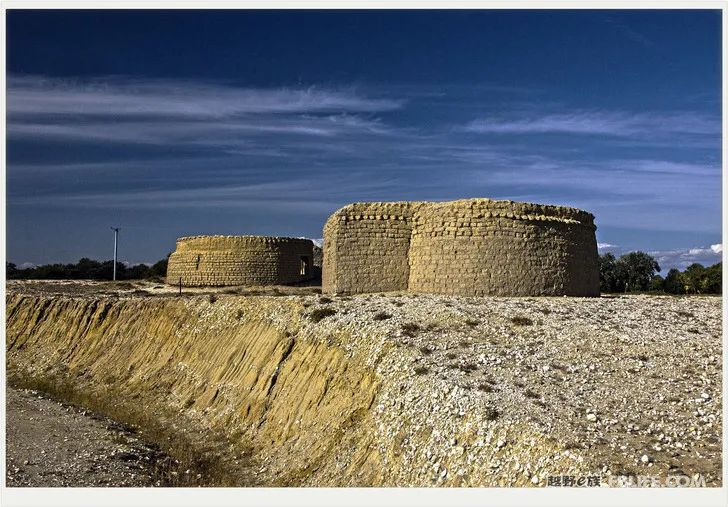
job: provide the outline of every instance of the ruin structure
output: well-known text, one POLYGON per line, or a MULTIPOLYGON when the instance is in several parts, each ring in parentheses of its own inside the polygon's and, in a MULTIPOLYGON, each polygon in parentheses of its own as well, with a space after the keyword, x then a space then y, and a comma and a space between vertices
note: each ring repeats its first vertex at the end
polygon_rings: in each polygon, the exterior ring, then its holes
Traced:
POLYGON ((333 213, 324 226, 323 293, 354 293, 404 291, 471 296, 488 295, 513 296, 599 296, 598 257, 593 214, 575 208, 487 199, 468 199, 448 202, 371 202, 350 204, 333 213))
POLYGON ((278 237, 252 236, 190 236, 177 239, 176 250, 168 257, 167 282, 171 284, 180 283, 185 286, 273 285, 288 284, 309 280, 313 275, 313 241, 305 239, 278 237))

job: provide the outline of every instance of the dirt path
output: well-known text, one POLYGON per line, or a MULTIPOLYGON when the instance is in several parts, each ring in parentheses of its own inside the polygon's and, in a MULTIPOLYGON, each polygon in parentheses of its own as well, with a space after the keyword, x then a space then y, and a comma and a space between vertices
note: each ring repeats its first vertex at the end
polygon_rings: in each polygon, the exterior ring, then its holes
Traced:
POLYGON ((156 486, 195 485, 202 480, 193 471, 183 470, 178 462, 161 452, 157 446, 140 440, 133 429, 76 407, 57 402, 36 391, 16 389, 8 387, 6 391, 7 423, 6 445, 7 455, 7 469, 6 482, 8 487, 43 487, 126 486, 133 487, 156 486))

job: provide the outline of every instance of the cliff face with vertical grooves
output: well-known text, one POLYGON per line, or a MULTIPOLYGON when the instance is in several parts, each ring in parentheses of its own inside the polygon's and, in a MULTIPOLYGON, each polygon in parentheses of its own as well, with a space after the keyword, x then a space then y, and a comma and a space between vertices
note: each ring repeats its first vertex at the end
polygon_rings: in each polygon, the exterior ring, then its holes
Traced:
MULTIPOLYGON (((45 298, 14 296, 8 298, 7 350, 9 373, 27 378, 51 376, 71 381, 103 398, 113 389, 114 403, 146 406, 148 412, 179 413, 198 426, 221 431, 269 449, 268 474, 276 484, 299 483, 345 442, 341 434, 362 423, 372 404, 376 388, 375 374, 339 348, 299 339, 288 330, 278 328, 247 304, 215 307, 205 300, 163 299, 108 300, 79 298, 45 298)), ((275 305, 279 317, 294 316, 295 305, 275 305)), ((366 484, 375 479, 357 466, 356 472, 366 484)), ((366 447, 360 450, 360 461, 367 461, 372 450, 366 447)))

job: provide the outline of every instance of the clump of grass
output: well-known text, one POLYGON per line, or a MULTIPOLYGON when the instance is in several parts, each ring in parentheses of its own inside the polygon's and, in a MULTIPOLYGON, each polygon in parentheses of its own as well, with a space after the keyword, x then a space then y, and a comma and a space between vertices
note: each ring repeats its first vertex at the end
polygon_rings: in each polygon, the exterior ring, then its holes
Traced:
POLYGON ((467 320, 466 318, 465 324, 471 327, 474 327, 480 324, 480 321, 476 319, 468 318, 467 320))
POLYGON ((485 419, 491 421, 496 419, 500 416, 500 412, 494 408, 488 406, 485 410, 485 419))
POLYGON ((524 393, 525 396, 532 399, 536 399, 540 398, 539 394, 530 389, 527 389, 524 393))
POLYGON ((393 316, 392 315, 382 311, 381 311, 374 315, 373 320, 377 321, 381 321, 389 319, 393 316))
POLYGON ((208 298, 208 299, 211 304, 214 304, 217 300, 218 299, 216 295, 214 294, 210 294, 208 298))
POLYGON ((334 301, 330 298, 325 296, 321 296, 320 298, 319 296, 318 302, 321 304, 327 304, 332 302, 334 301))
POLYGON ((415 367, 414 371, 416 375, 423 375, 428 373, 429 372, 429 368, 424 366, 417 366, 419 367, 415 367))
POLYGON ((416 336, 421 329, 419 325, 415 323, 404 323, 401 327, 402 333, 407 336, 412 337, 416 336))
POLYGON ((235 314, 235 318, 238 320, 242 320, 243 319, 245 314, 243 310, 242 309, 238 309, 235 314))
POLYGON ((337 313, 335 309, 327 307, 317 308, 312 310, 308 316, 312 322, 317 323, 324 319, 337 313))
POLYGON ((487 383, 482 383, 477 386, 478 391, 479 390, 485 392, 490 393, 494 391, 493 387, 487 383))
POLYGON ((510 319, 512 323, 518 326, 529 326, 533 324, 533 322, 530 318, 523 316, 515 316, 510 319))
POLYGON ((460 370, 466 373, 471 373, 471 372, 476 370, 478 366, 472 363, 467 363, 459 366, 460 370))

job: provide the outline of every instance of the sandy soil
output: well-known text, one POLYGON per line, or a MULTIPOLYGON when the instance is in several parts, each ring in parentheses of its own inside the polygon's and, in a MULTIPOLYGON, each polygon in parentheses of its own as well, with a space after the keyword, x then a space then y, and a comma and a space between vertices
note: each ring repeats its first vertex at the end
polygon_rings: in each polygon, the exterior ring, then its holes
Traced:
POLYGON ((76 407, 57 402, 36 391, 10 388, 6 389, 7 424, 6 445, 7 487, 45 487, 126 486, 130 487, 163 486, 200 482, 203 478, 192 471, 184 470, 178 462, 162 453, 156 445, 143 442, 137 437, 134 429, 76 407))

